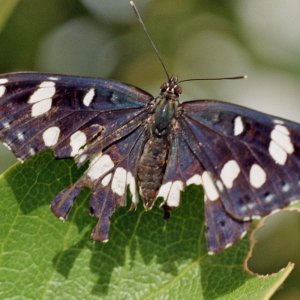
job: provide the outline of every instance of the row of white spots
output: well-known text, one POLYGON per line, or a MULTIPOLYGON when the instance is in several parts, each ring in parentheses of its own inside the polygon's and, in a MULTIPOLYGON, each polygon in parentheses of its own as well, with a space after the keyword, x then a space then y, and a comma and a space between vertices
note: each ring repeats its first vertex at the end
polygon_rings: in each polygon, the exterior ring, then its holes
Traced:
POLYGON ((292 154, 294 151, 294 147, 292 143, 290 138, 290 134, 287 128, 281 124, 277 124, 274 128, 271 133, 271 141, 269 145, 269 152, 271 156, 277 164, 284 165, 286 162, 288 155, 288 154, 292 154))
MULTIPOLYGON (((79 153, 81 148, 86 144, 87 138, 84 132, 83 132, 79 130, 72 134, 70 138, 70 146, 72 150, 71 151, 70 156, 74 157, 75 156, 79 153)), ((58 141, 61 132, 60 128, 56 126, 52 126, 44 131, 43 134, 43 139, 45 146, 50 147, 56 145, 58 141)), ((18 138, 21 140, 22 135, 18 134, 18 138)))
POLYGON ((83 104, 88 107, 91 103, 95 96, 95 89, 93 88, 91 88, 86 94, 83 99, 83 104))
MULTIPOLYGON (((241 171, 240 168, 235 160, 231 160, 225 163, 221 171, 220 175, 222 182, 220 180, 214 181, 210 173, 206 171, 202 173, 202 177, 194 175, 187 181, 187 185, 192 184, 203 184, 204 190, 209 201, 214 201, 220 198, 219 190, 221 193, 224 189, 223 182, 227 189, 232 188, 234 180, 237 178, 241 171)), ((260 188, 266 181, 267 176, 265 171, 257 164, 253 164, 250 169, 249 178, 251 185, 256 188, 260 188)))
POLYGON ((132 196, 132 203, 137 204, 138 202, 138 197, 136 187, 136 182, 131 172, 127 172, 124 168, 120 167, 118 167, 115 171, 113 176, 112 177, 112 173, 107 174, 102 180, 101 182, 102 186, 107 187, 110 182, 112 178, 111 188, 114 193, 120 196, 124 196, 126 191, 126 187, 129 186, 129 189, 132 196))
POLYGON ((77 131, 73 134, 71 135, 70 140, 70 145, 72 149, 71 152, 71 157, 73 157, 79 154, 79 150, 85 145, 87 141, 87 137, 85 133, 84 132, 79 130, 80 131, 77 131))
MULTIPOLYGON (((237 178, 241 171, 241 170, 238 164, 235 160, 231 160, 224 164, 224 165, 221 171, 220 176, 224 184, 228 189, 232 188, 234 180, 237 178)), ((255 163, 251 166, 250 170, 249 175, 250 184, 255 188, 259 188, 266 182, 267 176, 266 172, 265 172, 261 166, 255 163)), ((218 186, 220 190, 221 190, 219 186, 218 186)))
POLYGON ((111 188, 114 193, 122 197, 125 194, 127 185, 129 185, 129 189, 131 193, 132 197, 132 202, 136 205, 138 201, 138 197, 136 187, 136 182, 131 172, 127 172, 124 168, 120 167, 116 168, 114 174, 108 173, 115 167, 114 163, 109 155, 105 154, 104 155, 100 154, 92 161, 86 173, 92 182, 93 181, 103 178, 101 182, 102 186, 104 187, 108 186, 111 181, 111 188))
POLYGON ((56 91, 55 84, 54 82, 50 81, 45 81, 40 84, 38 88, 30 97, 28 101, 28 103, 33 104, 31 113, 32 117, 36 117, 43 114, 47 112, 51 109, 52 105, 52 99, 56 91))
POLYGON ((0 79, 0 99, 5 93, 6 89, 5 85, 8 81, 8 79, 3 78, 5 79, 0 79))
POLYGON ((227 162, 226 162, 223 167, 220 174, 220 177, 226 187, 230 189, 231 188, 232 188, 234 180, 237 178, 241 170, 238 164, 235 160, 231 160, 227 162))
POLYGON ((234 121, 234 135, 236 136, 241 134, 244 130, 244 125, 241 117, 239 116, 237 116, 234 121))

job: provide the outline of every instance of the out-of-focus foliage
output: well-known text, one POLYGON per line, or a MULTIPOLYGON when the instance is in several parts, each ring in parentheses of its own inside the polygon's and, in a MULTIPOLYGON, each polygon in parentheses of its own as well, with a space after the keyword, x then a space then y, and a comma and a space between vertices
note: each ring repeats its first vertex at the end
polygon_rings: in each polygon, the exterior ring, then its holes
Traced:
MULTIPOLYGON (((150 32, 166 62, 170 73, 174 73, 181 78, 223 76, 247 74, 249 79, 240 81, 206 82, 185 83, 183 99, 215 98, 230 101, 294 120, 300 122, 300 31, 300 2, 296 0, 283 1, 279 0, 220 0, 216 1, 204 0, 154 0, 150 1, 136 0, 150 32)), ((156 95, 160 84, 166 77, 129 5, 127 0, 56 0, 46 1, 34 0, 26 1, 0 0, 1 9, 0 16, 0 73, 24 70, 87 75, 111 78, 134 84, 156 95)), ((271 218, 260 234, 263 239, 254 250, 255 258, 250 261, 252 269, 265 273, 278 270, 291 260, 296 263, 296 268, 284 287, 274 299, 300 298, 300 219, 297 213, 288 213, 271 218)), ((5 149, 1 147, 0 159, 2 171, 13 162, 13 156, 5 149)))
POLYGON ((13 13, 14 9, 18 3, 20 1, 18 0, 0 0, 1 9, 0 12, 0 33, 1 31, 1 30, 10 16, 11 13, 13 13))

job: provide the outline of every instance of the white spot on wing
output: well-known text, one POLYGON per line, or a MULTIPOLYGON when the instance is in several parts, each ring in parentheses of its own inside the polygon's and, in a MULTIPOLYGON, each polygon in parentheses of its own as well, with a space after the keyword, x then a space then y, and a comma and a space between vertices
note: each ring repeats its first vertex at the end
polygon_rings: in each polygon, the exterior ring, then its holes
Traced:
POLYGON ((244 131, 244 127, 242 119, 240 116, 237 116, 234 121, 234 135, 236 136, 240 134, 244 131))
POLYGON ((224 184, 227 188, 232 188, 234 180, 237 178, 240 172, 240 168, 236 161, 235 160, 231 160, 227 162, 226 162, 223 167, 221 171, 220 176, 224 184))
POLYGON ((278 131, 286 135, 289 135, 290 134, 289 131, 285 126, 281 125, 276 125, 274 129, 277 131, 278 131))
POLYGON ((94 98, 95 96, 95 90, 96 89, 92 88, 86 93, 85 97, 84 95, 83 103, 85 106, 89 106, 94 98))
POLYGON ((278 144, 273 141, 271 141, 269 147, 269 153, 276 163, 281 164, 279 165, 284 165, 287 159, 287 154, 278 144))
POLYGON ((136 206, 138 202, 138 198, 136 186, 136 182, 134 177, 133 176, 131 172, 128 172, 127 175, 127 183, 125 184, 129 185, 129 189, 132 196, 132 203, 136 206))
POLYGON ((166 200, 170 191, 172 183, 171 181, 169 182, 168 182, 162 185, 161 186, 158 192, 157 197, 157 198, 160 197, 164 198, 164 200, 166 200))
POLYGON ((290 184, 288 183, 284 183, 284 184, 281 189, 283 192, 288 192, 290 189, 290 184))
POLYGON ((87 159, 88 158, 87 154, 81 154, 78 160, 78 161, 80 164, 84 163, 87 159))
POLYGON ((242 239, 246 236, 247 232, 247 230, 245 230, 245 232, 244 230, 240 236, 240 239, 242 239))
POLYGON ((101 183, 105 188, 110 182, 112 177, 112 173, 107 174, 102 180, 101 183))
POLYGON ((281 120, 275 119, 272 121, 276 124, 283 124, 285 123, 281 120))
POLYGON ((271 135, 271 139, 279 145, 283 150, 289 154, 293 153, 294 151, 294 147, 291 141, 289 134, 289 132, 285 126, 280 125, 276 125, 274 129, 272 130, 271 135))
POLYGON ((0 98, 5 94, 6 88, 5 86, 0 86, 0 98))
POLYGON ((183 182, 178 180, 173 182, 168 196, 167 202, 166 202, 169 207, 178 207, 180 203, 180 194, 183 189, 183 182))
POLYGON ((9 150, 11 150, 11 148, 7 143, 3 142, 3 145, 9 150))
POLYGON ((113 177, 111 187, 112 191, 120 196, 123 196, 125 192, 126 185, 127 179, 127 173, 125 169, 121 167, 118 167, 115 172, 113 177))
POLYGON ((28 101, 28 103, 33 104, 32 109, 32 114, 31 112, 32 117, 35 117, 43 114, 47 112, 51 109, 52 103, 52 98, 54 95, 56 90, 55 85, 55 83, 51 81, 45 81, 40 84, 38 88, 30 97, 28 101))
POLYGON ((95 158, 91 163, 86 173, 89 178, 93 181, 94 181, 100 178, 104 175, 114 167, 114 164, 110 156, 106 154, 103 155, 101 154, 95 158))
POLYGON ((76 156, 79 152, 80 148, 81 148, 86 144, 87 138, 84 132, 79 130, 80 131, 77 131, 73 134, 71 135, 70 140, 70 145, 72 149, 71 154, 69 154, 73 157, 76 156))
POLYGON ((274 198, 275 196, 272 194, 267 194, 266 196, 265 194, 264 200, 266 203, 270 203, 274 198))
POLYGON ((202 174, 202 180, 204 189, 208 199, 211 201, 213 201, 217 200, 220 196, 218 191, 216 187, 210 174, 206 171, 202 174))
POLYGON ((31 156, 35 155, 36 151, 35 153, 35 150, 32 148, 29 149, 29 153, 31 156))
POLYGON ((21 132, 17 132, 17 137, 20 141, 24 141, 25 138, 23 133, 21 132))
POLYGON ((2 125, 5 129, 9 129, 10 127, 10 125, 8 121, 4 121, 3 120, 2 125))
POLYGON ((28 103, 36 103, 50 98, 51 100, 54 95, 56 90, 55 87, 55 83, 51 81, 45 81, 40 84, 38 89, 31 95, 28 101, 28 103))
POLYGON ((53 126, 44 131, 43 136, 43 138, 45 146, 50 147, 55 145, 58 141, 60 133, 60 131, 59 127, 55 126, 53 126))
POLYGON ((234 244, 230 243, 227 243, 224 247, 224 249, 226 249, 232 246, 234 244))
POLYGON ((219 180, 217 180, 216 183, 217 186, 219 191, 223 192, 224 191, 224 187, 223 183, 219 180))
POLYGON ((202 183, 202 179, 200 175, 198 174, 196 174, 194 175, 187 180, 186 183, 187 186, 193 184, 197 185, 201 185, 202 183))
POLYGON ((22 164, 24 163, 24 160, 22 158, 18 157, 17 156, 17 160, 22 164))
POLYGON ((0 79, 0 85, 6 84, 8 81, 9 80, 5 78, 1 78, 3 79, 0 79))
POLYGON ((267 176, 265 171, 264 171, 262 167, 257 164, 253 164, 251 167, 249 176, 250 180, 250 184, 255 188, 260 188, 266 181, 267 176))
POLYGON ((44 100, 33 104, 32 109, 31 115, 32 117, 36 117, 43 114, 47 112, 51 109, 52 105, 52 99, 50 98, 44 100))
POLYGON ((291 141, 290 136, 289 130, 284 126, 281 124, 277 124, 274 128, 271 133, 271 141, 269 145, 269 152, 272 157, 275 161, 277 163, 283 166, 286 162, 288 154, 292 154, 294 151, 294 147, 291 141))

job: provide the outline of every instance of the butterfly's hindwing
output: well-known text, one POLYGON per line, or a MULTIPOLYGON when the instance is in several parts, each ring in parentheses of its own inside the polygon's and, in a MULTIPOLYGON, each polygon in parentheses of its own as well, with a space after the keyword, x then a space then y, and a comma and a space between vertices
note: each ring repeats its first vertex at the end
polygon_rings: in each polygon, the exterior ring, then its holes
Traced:
POLYGON ((246 235, 250 222, 246 222, 237 220, 233 218, 226 212, 220 199, 216 201, 206 201, 205 204, 206 236, 208 251, 209 254, 217 253, 231 246, 246 235))
POLYGON ((157 197, 162 197, 164 200, 163 204, 170 208, 175 208, 180 205, 181 193, 187 185, 195 184, 200 186, 201 182, 201 175, 203 171, 202 167, 200 163, 195 156, 186 143, 179 128, 175 128, 172 133, 171 138, 170 152, 168 157, 168 161, 162 184, 157 197))

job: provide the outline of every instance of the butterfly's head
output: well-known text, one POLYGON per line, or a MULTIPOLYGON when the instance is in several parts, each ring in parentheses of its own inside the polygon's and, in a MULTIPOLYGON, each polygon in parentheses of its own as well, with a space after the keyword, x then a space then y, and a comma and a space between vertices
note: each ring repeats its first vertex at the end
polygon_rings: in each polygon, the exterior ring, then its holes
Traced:
POLYGON ((161 84, 160 89, 160 95, 168 99, 177 99, 182 92, 182 89, 178 82, 178 78, 174 76, 171 76, 168 82, 165 82, 161 84))

